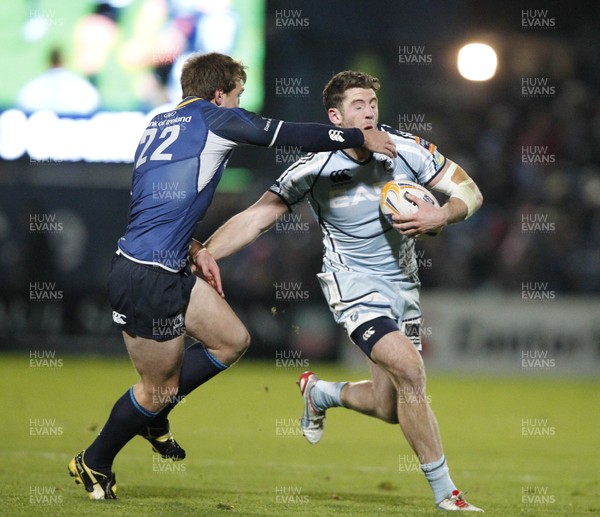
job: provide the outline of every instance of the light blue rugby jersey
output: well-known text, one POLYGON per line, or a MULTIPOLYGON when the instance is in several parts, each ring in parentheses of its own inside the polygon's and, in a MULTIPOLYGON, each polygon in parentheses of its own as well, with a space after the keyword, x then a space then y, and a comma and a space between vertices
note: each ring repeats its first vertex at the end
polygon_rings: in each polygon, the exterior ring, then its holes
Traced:
POLYGON ((307 155, 296 162, 282 174, 270 190, 281 197, 290 208, 306 198, 322 230, 324 247, 323 272, 348 271, 381 275, 393 280, 405 280, 415 272, 417 268, 414 250, 414 238, 402 235, 391 227, 381 214, 379 207, 381 187, 390 180, 408 180, 426 186, 442 168, 446 160, 433 144, 417 136, 396 131, 386 125, 379 128, 389 132, 396 146, 398 155, 391 164, 376 160, 373 156, 365 163, 359 163, 342 151, 316 153, 307 155))

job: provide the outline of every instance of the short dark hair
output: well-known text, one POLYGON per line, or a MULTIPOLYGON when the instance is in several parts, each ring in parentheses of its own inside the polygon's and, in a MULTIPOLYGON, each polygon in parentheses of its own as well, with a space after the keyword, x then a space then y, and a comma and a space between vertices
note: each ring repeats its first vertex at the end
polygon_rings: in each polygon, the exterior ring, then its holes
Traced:
POLYGON ((323 102, 326 110, 333 108, 340 109, 346 89, 357 88, 372 89, 377 92, 380 88, 380 83, 378 78, 362 72, 354 71, 343 71, 334 75, 326 85, 323 91, 323 102))
POLYGON ((236 87, 237 81, 245 82, 247 77, 244 64, 224 54, 214 52, 205 54, 196 54, 187 59, 183 66, 181 76, 182 97, 195 96, 208 100, 212 100, 216 90, 222 89, 224 93, 229 93, 236 87))

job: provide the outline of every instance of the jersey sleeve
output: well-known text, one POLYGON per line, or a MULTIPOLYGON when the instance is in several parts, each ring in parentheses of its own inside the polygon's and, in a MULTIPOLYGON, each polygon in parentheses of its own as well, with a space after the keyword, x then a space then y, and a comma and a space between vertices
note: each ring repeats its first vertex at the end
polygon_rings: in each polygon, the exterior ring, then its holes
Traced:
POLYGON ((315 152, 337 150, 352 147, 361 147, 364 143, 364 138, 361 130, 353 128, 344 129, 317 123, 293 123, 269 118, 265 118, 241 108, 219 108, 210 110, 206 115, 210 130, 219 136, 231 141, 241 144, 247 144, 267 147, 282 146, 296 146, 307 152, 315 152))
POLYGON ((309 154, 296 162, 287 169, 268 190, 278 195, 290 208, 294 205, 302 201, 310 191, 318 175, 320 170, 326 161, 326 157, 318 154, 309 154))
POLYGON ((427 185, 440 171, 444 166, 446 162, 445 156, 441 154, 436 145, 421 137, 408 133, 396 130, 388 126, 382 126, 382 129, 390 133, 398 151, 398 155, 397 159, 403 160, 406 166, 410 168, 414 175, 416 182, 422 185, 427 185))

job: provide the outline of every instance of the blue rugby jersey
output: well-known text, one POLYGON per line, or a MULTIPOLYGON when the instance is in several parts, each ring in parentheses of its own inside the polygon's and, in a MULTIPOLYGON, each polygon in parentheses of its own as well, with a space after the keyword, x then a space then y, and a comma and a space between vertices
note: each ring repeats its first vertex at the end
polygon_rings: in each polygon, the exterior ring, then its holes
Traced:
POLYGON ((217 185, 234 147, 243 143, 267 147, 297 145, 308 151, 320 151, 362 146, 365 140, 359 129, 341 129, 319 124, 300 124, 265 118, 240 108, 220 108, 205 100, 192 97, 183 100, 174 110, 159 114, 151 120, 141 138, 135 153, 129 219, 125 235, 118 240, 119 252, 135 262, 158 266, 175 273, 185 266, 188 247, 197 224, 204 216, 212 200, 217 185))

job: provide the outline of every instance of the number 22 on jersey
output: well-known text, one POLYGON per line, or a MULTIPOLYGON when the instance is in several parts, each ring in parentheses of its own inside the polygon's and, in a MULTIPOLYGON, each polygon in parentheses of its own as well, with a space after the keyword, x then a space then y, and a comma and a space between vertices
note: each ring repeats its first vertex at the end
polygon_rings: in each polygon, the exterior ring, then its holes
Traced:
MULTIPOLYGON (((164 152, 178 139, 180 132, 180 125, 172 125, 163 129, 158 137, 159 144, 150 155, 149 160, 151 161, 164 160, 170 160, 173 154, 164 152)), ((158 132, 158 128, 153 127, 151 128, 147 128, 140 141, 140 145, 144 145, 141 153, 136 162, 135 167, 138 168, 148 160, 147 153, 157 137, 158 132)))

